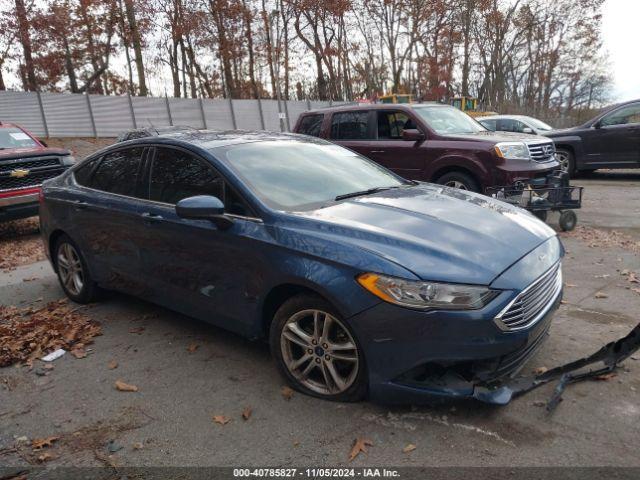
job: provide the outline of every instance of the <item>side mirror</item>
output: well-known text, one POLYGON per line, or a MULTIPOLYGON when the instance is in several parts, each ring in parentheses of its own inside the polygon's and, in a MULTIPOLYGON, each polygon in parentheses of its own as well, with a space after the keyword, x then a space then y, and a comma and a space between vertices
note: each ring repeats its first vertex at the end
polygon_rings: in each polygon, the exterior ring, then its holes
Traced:
POLYGON ((420 131, 417 129, 404 129, 402 135, 402 139, 405 141, 412 141, 416 142, 425 140, 425 135, 420 131))
POLYGON ((532 128, 528 127, 524 127, 522 131, 523 133, 528 134, 533 134, 534 132, 532 128))
POLYGON ((220 230, 225 230, 229 228, 233 225, 233 221, 228 217, 224 215, 224 205, 221 200, 213 196, 202 195, 185 198, 181 200, 177 203, 175 208, 178 216, 185 219, 192 219, 211 220, 220 230))

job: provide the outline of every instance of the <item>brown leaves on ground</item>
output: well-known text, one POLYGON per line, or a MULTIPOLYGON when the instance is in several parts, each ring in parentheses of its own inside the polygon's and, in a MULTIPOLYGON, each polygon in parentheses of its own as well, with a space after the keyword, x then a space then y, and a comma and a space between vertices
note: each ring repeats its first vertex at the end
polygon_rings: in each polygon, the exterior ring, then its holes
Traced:
POLYGON ((247 406, 248 407, 245 407, 241 414, 243 419, 246 421, 251 417, 252 412, 252 408, 247 406))
POLYGON ((35 439, 32 441, 32 445, 31 445, 34 451, 37 451, 43 449, 43 448, 53 446, 51 445, 61 437, 55 436, 51 436, 45 438, 35 439))
POLYGON ((608 298, 608 295, 602 292, 597 292, 594 296, 594 298, 599 299, 604 299, 608 298))
POLYGON ((410 443, 406 445, 402 450, 403 453, 408 453, 416 449, 417 448, 415 444, 412 444, 410 443))
POLYGON ((51 454, 52 453, 46 452, 37 457, 38 462, 43 463, 47 461, 55 459, 56 457, 51 454))
POLYGON ((349 461, 354 460, 361 452, 366 454, 367 450, 366 447, 374 446, 371 440, 364 438, 359 437, 355 439, 349 455, 349 461))
POLYGON ((640 242, 635 240, 630 236, 624 233, 614 230, 602 230, 580 225, 579 225, 571 232, 564 232, 559 235, 566 237, 570 237, 579 239, 587 243, 590 248, 598 248, 617 247, 635 253, 640 253, 640 242))
POLYGON ((282 395, 285 400, 289 400, 293 397, 294 393, 294 392, 290 387, 286 386, 284 386, 283 388, 282 386, 281 393, 282 395))
POLYGON ((187 348, 188 353, 195 353, 198 348, 199 348, 199 344, 193 343, 192 342, 187 348))
POLYGON ((230 418, 223 415, 214 415, 212 418, 214 422, 219 424, 221 425, 225 425, 231 421, 231 419, 230 418))
POLYGON ((112 370, 118 368, 118 362, 114 360, 111 360, 108 364, 108 369, 112 370))
POLYGON ((0 271, 14 270, 17 266, 33 263, 45 259, 44 251, 42 241, 39 236, 39 226, 37 217, 0 224, 0 271))
POLYGON ((70 353, 77 359, 81 359, 86 357, 87 353, 85 349, 81 347, 76 348, 72 349, 70 353))
POLYGON ((136 385, 128 384, 121 380, 117 380, 115 383, 115 388, 120 391, 125 392, 136 392, 138 391, 138 387, 136 385))
POLYGON ((534 369, 533 372, 536 376, 541 375, 547 372, 549 368, 542 366, 534 369))
POLYGON ((0 306, 0 367, 4 367, 20 362, 31 364, 34 359, 39 358, 57 349, 62 348, 69 351, 82 351, 86 345, 93 342, 93 337, 101 334, 100 324, 94 321, 79 311, 77 307, 71 307, 66 299, 52 302, 40 308, 29 307, 19 308, 12 306, 0 306))
POLYGON ((136 334, 141 334, 145 331, 145 327, 134 327, 136 328, 131 328, 129 331, 129 333, 136 334))

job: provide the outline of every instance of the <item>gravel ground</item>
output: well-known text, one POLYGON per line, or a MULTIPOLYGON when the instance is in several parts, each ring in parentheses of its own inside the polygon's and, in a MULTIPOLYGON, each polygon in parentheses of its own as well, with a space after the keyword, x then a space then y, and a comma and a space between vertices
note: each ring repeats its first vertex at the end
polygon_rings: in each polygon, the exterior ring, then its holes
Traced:
MULTIPOLYGON (((163 466, 264 465, 521 466, 640 466, 637 453, 640 430, 640 352, 627 362, 615 377, 605 381, 590 381, 570 386, 553 415, 539 405, 548 399, 554 385, 545 386, 511 402, 507 407, 494 407, 470 401, 393 409, 369 403, 343 404, 322 401, 296 393, 288 400, 282 394, 283 383, 264 344, 253 343, 219 329, 124 295, 113 295, 101 303, 82 308, 82 312, 101 323, 103 335, 87 348, 88 356, 79 359, 67 354, 53 363, 53 370, 44 370, 40 361, 29 367, 0 367, 0 466, 27 466, 42 463, 58 466, 163 466), (374 444, 352 462, 347 459, 355 438, 367 438, 374 444), (60 437, 35 453, 30 444, 34 439, 60 437), (139 387, 137 392, 120 392, 114 386, 117 379, 139 387), (214 414, 230 418, 224 426, 213 421, 214 414), (240 416, 247 406, 253 411, 247 421, 240 416), (402 452, 409 443, 417 446, 411 453, 402 452)), ((640 200, 639 173, 602 173, 576 182, 586 187, 585 207, 579 214, 582 230, 562 236, 568 252, 564 265, 566 287, 564 303, 556 315, 548 340, 524 370, 554 366, 596 351, 604 343, 625 335, 639 320, 640 295, 621 272, 628 269, 640 273, 640 200), (621 231, 625 242, 611 230, 621 231)), ((37 306, 64 296, 48 263, 40 261, 0 273, 0 305, 37 306)))

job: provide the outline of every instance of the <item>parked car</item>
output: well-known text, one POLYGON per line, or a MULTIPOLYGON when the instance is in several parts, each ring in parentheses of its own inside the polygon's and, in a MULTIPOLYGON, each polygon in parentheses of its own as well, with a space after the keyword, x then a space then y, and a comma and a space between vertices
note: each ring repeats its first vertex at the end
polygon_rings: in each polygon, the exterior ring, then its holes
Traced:
POLYGON ((485 116, 475 118, 486 128, 492 131, 511 132, 527 134, 533 134, 543 136, 548 132, 552 131, 553 127, 536 118, 522 115, 495 115, 491 116, 485 116))
POLYGON ((482 193, 488 186, 511 185, 516 182, 545 177, 559 166, 554 156, 553 142, 544 137, 523 134, 490 132, 475 120, 453 107, 440 104, 380 105, 381 104, 337 107, 306 112, 299 116, 294 132, 324 138, 362 154, 408 179, 432 182, 482 193))
POLYGON ((154 136, 113 145, 95 154, 57 178, 44 183, 40 218, 44 245, 64 291, 71 300, 82 303, 95 300, 101 287, 127 292, 249 337, 269 339, 274 359, 290 383, 300 391, 323 398, 348 401, 361 399, 368 392, 377 400, 409 402, 431 395, 476 397, 495 402, 505 401, 488 383, 517 371, 543 341, 562 294, 561 263, 563 248, 554 231, 524 210, 478 194, 406 180, 356 153, 320 139, 289 134, 247 133, 221 133, 201 131, 154 136))
POLYGON ((591 120, 577 127, 549 132, 545 134, 556 142, 557 156, 565 170, 574 175, 583 172, 592 172, 600 168, 614 169, 623 168, 640 168, 640 99, 612 106, 591 120))
POLYGON ((76 162, 69 151, 64 149, 49 148, 26 130, 17 125, 5 122, 0 122, 0 222, 8 221, 38 215, 38 199, 41 183, 45 180, 57 176, 76 162))

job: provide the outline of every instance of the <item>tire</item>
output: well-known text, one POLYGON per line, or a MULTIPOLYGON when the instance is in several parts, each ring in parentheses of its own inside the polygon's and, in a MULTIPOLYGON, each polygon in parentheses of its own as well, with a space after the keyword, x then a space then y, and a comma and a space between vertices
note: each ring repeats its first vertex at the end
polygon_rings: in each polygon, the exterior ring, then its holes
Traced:
POLYGON ((53 258, 55 262, 57 275, 61 286, 66 295, 76 303, 85 304, 96 300, 99 295, 99 288, 93 280, 84 257, 80 249, 74 241, 64 233, 57 240, 55 244, 53 258))
POLYGON ((545 210, 535 210, 531 212, 531 213, 539 219, 544 222, 546 222, 548 216, 548 212, 545 210))
POLYGON ((363 351, 350 327, 343 321, 332 305, 322 298, 313 294, 299 294, 289 299, 277 310, 271 323, 269 337, 271 350, 280 371, 294 389, 309 395, 327 400, 353 402, 363 399, 367 392, 368 382, 363 351), (328 324, 328 337, 324 338, 324 328, 328 324), (332 346, 339 347, 334 350, 332 346))
POLYGON ((556 158, 560 164, 560 168, 564 171, 569 173, 570 177, 574 177, 576 174, 575 158, 572 151, 566 149, 560 148, 556 150, 556 158))
POLYGON ((559 219, 559 225, 562 231, 572 231, 575 227, 577 223, 577 214, 572 210, 566 210, 561 213, 559 219))
POLYGON ((469 174, 462 172, 455 171, 444 174, 436 180, 436 183, 454 188, 476 192, 480 192, 480 188, 478 182, 469 174))

